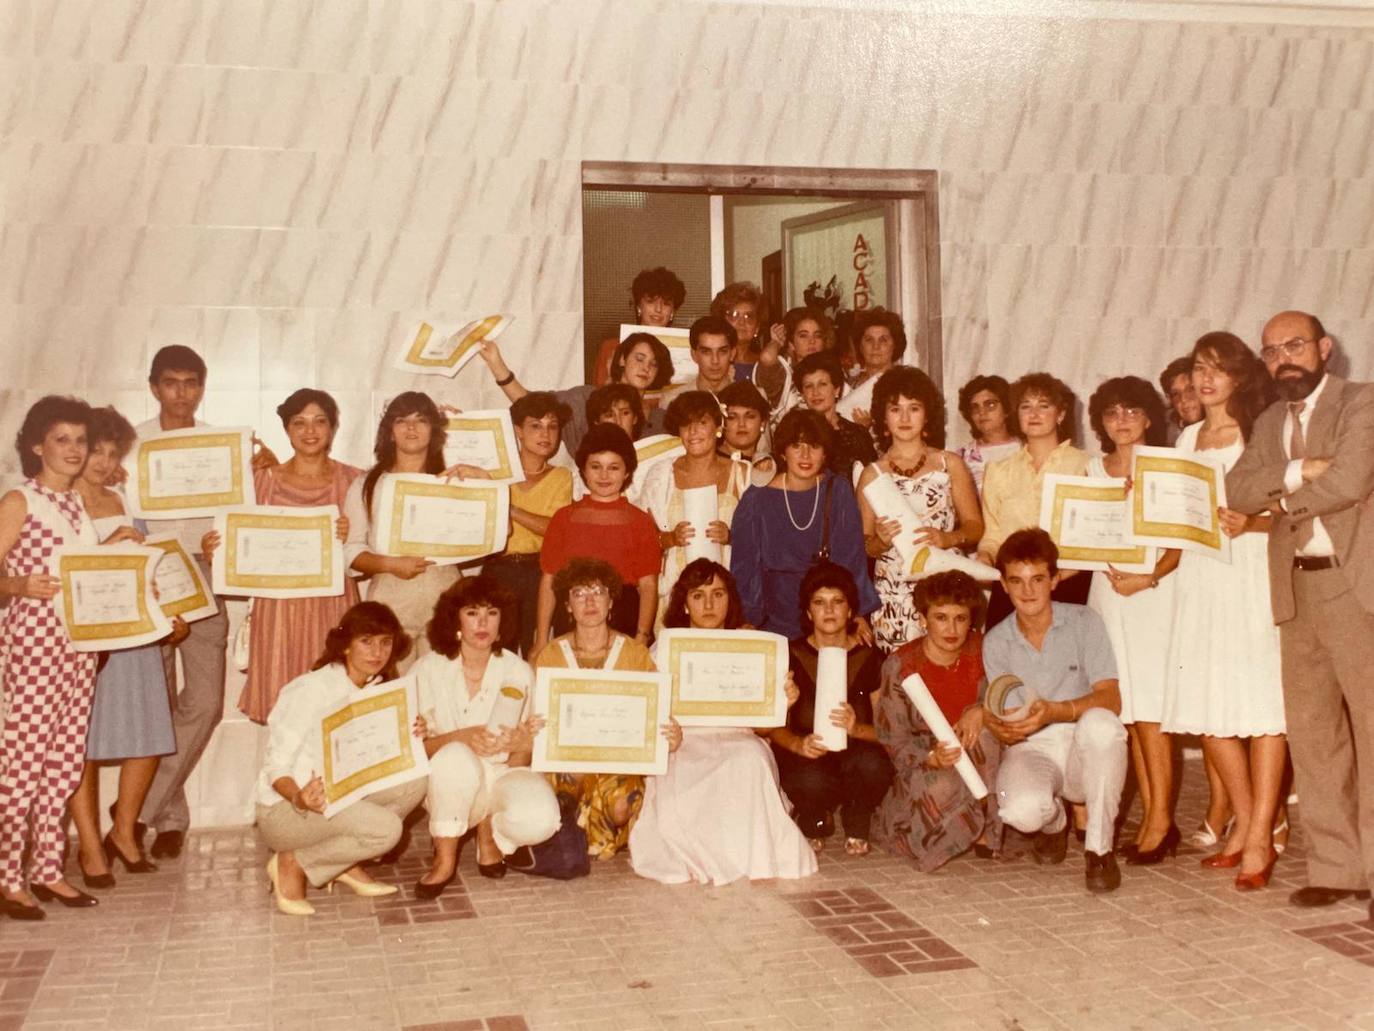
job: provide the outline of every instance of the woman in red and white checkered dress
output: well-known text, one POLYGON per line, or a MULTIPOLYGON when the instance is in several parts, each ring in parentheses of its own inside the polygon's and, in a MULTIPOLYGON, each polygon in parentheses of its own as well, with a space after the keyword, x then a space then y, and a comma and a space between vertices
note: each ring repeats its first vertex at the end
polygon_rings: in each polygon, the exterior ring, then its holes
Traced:
POLYGON ((62 811, 81 778, 97 655, 75 651, 61 623, 53 600, 60 584, 47 570, 54 550, 65 544, 97 544, 96 532, 73 485, 86 460, 89 408, 77 399, 49 396, 38 401, 28 412, 15 442, 27 481, 0 499, 0 554, 4 555, 4 576, 0 578, 0 593, 9 598, 2 625, 6 657, 3 678, 6 712, 0 744, 0 910, 12 919, 35 920, 45 915, 33 900, 61 902, 69 906, 95 905, 95 900, 72 887, 63 879, 66 841, 61 824, 62 811), (27 870, 22 867, 25 848, 30 852, 27 870))

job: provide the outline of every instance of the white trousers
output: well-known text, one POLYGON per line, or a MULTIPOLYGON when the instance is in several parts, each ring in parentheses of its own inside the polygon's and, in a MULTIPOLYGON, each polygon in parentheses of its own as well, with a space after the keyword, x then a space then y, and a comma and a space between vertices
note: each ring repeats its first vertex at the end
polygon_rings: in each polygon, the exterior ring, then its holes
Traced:
POLYGON ((429 829, 433 837, 459 838, 471 827, 490 817, 495 842, 505 856, 522 846, 538 844, 550 838, 558 829, 560 822, 559 808, 553 789, 543 776, 526 768, 511 768, 486 763, 462 742, 449 742, 431 757, 426 807, 430 815, 429 829))
POLYGON ((1118 717, 1104 708, 1090 708, 1073 724, 1051 724, 1003 752, 997 776, 998 807, 1004 823, 1026 833, 1062 831, 1066 817, 1061 798, 1088 806, 1085 849, 1102 855, 1111 851, 1128 761, 1127 734, 1118 717))

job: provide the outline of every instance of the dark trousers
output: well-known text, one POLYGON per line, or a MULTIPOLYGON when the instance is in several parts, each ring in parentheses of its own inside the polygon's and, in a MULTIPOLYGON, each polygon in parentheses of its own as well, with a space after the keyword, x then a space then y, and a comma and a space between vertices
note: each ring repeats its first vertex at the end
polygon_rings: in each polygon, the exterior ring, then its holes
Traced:
MULTIPOLYGON (((1062 580, 1052 593, 1052 600, 1076 604, 1086 604, 1093 574, 1085 571, 1079 571, 1067 580, 1062 580)), ((1015 610, 1000 581, 992 582, 985 625, 985 629, 990 629, 999 623, 1015 610)))
POLYGON ((483 571, 489 573, 514 592, 519 602, 519 635, 517 639, 521 655, 528 661, 532 660, 531 652, 537 623, 538 590, 541 577, 541 570, 538 553, 523 554, 503 554, 490 559, 484 564, 483 571))
POLYGON ((831 818, 836 806, 840 808, 842 824, 847 837, 868 839, 872 815, 891 785, 894 769, 884 749, 875 743, 851 739, 846 750, 811 759, 774 746, 783 791, 796 808, 796 820, 804 835, 810 838, 828 837, 833 826, 831 818))

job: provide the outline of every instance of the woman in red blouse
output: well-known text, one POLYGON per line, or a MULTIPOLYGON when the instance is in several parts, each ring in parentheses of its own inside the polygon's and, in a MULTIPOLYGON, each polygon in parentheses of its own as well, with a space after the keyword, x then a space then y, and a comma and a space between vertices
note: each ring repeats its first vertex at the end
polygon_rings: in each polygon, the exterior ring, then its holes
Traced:
POLYGON ((1000 845, 1002 826, 997 812, 995 779, 1001 744, 982 728, 980 695, 985 685, 981 633, 973 628, 982 622, 984 603, 981 587, 964 572, 950 571, 924 578, 914 586, 914 601, 923 636, 899 648, 884 662, 874 721, 879 742, 886 748, 897 772, 873 822, 873 839, 894 853, 910 858, 926 873, 973 847, 980 857, 989 858, 1000 845), (912 672, 920 675, 990 789, 986 801, 975 800, 953 767, 960 754, 959 744, 938 741, 900 685, 912 672))
POLYGON ((555 573, 574 557, 600 559, 610 563, 623 579, 623 589, 612 610, 609 623, 615 629, 648 646, 658 603, 658 580, 662 556, 657 525, 649 513, 633 505, 623 496, 637 465, 637 456, 629 436, 617 425, 600 422, 590 428, 577 448, 576 462, 588 493, 580 500, 557 511, 550 520, 540 552, 541 577, 538 600, 537 626, 532 654, 538 654, 553 633, 565 632, 568 626, 555 626, 553 580, 555 573))

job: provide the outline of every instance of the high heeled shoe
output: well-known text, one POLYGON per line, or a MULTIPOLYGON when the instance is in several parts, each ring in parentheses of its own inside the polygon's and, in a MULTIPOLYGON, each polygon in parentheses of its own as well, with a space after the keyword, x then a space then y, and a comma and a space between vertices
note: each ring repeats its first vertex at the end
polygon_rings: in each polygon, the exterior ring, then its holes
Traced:
POLYGON ((1285 852, 1287 845, 1287 837, 1290 831, 1290 824, 1286 815, 1281 822, 1271 830, 1271 842, 1273 850, 1281 855, 1285 852), (1278 840, 1280 835, 1283 835, 1284 840, 1278 840))
POLYGON ((0 896, 0 913, 10 919, 22 921, 39 921, 46 918, 46 913, 39 905, 32 905, 16 900, 0 896))
POLYGON ((78 856, 77 863, 83 884, 89 889, 98 890, 106 890, 113 889, 116 885, 116 881, 111 870, 101 874, 89 874, 78 856))
POLYGON ((143 874, 155 872, 159 868, 141 855, 136 861, 130 862, 113 840, 111 831, 103 838, 103 848, 107 858, 112 867, 117 863, 122 863, 127 873, 136 874, 143 874))
POLYGON ((438 882, 427 882, 419 879, 414 886, 414 893, 417 899, 426 900, 433 900, 439 898, 456 877, 457 871, 457 865, 455 861, 455 868, 446 878, 438 882))
POLYGON ((482 863, 479 861, 477 865, 479 874, 484 878, 493 879, 500 879, 506 876, 507 868, 504 856, 503 857, 492 863, 482 863))
POLYGON ((1201 827, 1190 835, 1188 842, 1192 846, 1202 849, 1209 849, 1218 846, 1229 834, 1231 827, 1234 822, 1234 815, 1224 822, 1220 832, 1213 829, 1205 818, 1201 827))
POLYGON ((298 900, 286 898, 281 892, 278 881, 278 856, 274 853, 265 867, 269 878, 269 892, 273 895, 278 910, 285 915, 300 916, 307 916, 314 915, 316 911, 312 905, 302 898, 298 900))
POLYGON ((394 885, 359 879, 346 873, 341 873, 329 885, 327 890, 332 894, 333 888, 336 883, 345 885, 357 895, 363 897, 381 897, 395 894, 399 889, 394 885))
POLYGON ((1203 858, 1200 862, 1201 867, 1212 869, 1228 869, 1238 867, 1242 860, 1242 852, 1238 851, 1233 853, 1219 852, 1203 858))
POLYGON ((1147 850, 1139 848, 1132 849, 1126 856, 1126 864, 1131 865, 1155 865, 1159 863, 1167 856, 1175 856, 1181 840, 1181 833, 1177 825, 1171 823, 1163 838, 1155 847, 1147 850))
POLYGON ((1236 890, 1249 891, 1262 889, 1268 885, 1280 853, 1271 847, 1266 864, 1259 871, 1249 874, 1238 874, 1235 881, 1236 890))
POLYGON ((48 886, 32 882, 29 886, 29 892, 40 902, 46 903, 55 901, 67 908, 88 908, 98 905, 98 900, 94 897, 73 888, 75 894, 70 896, 61 894, 53 890, 48 886))

